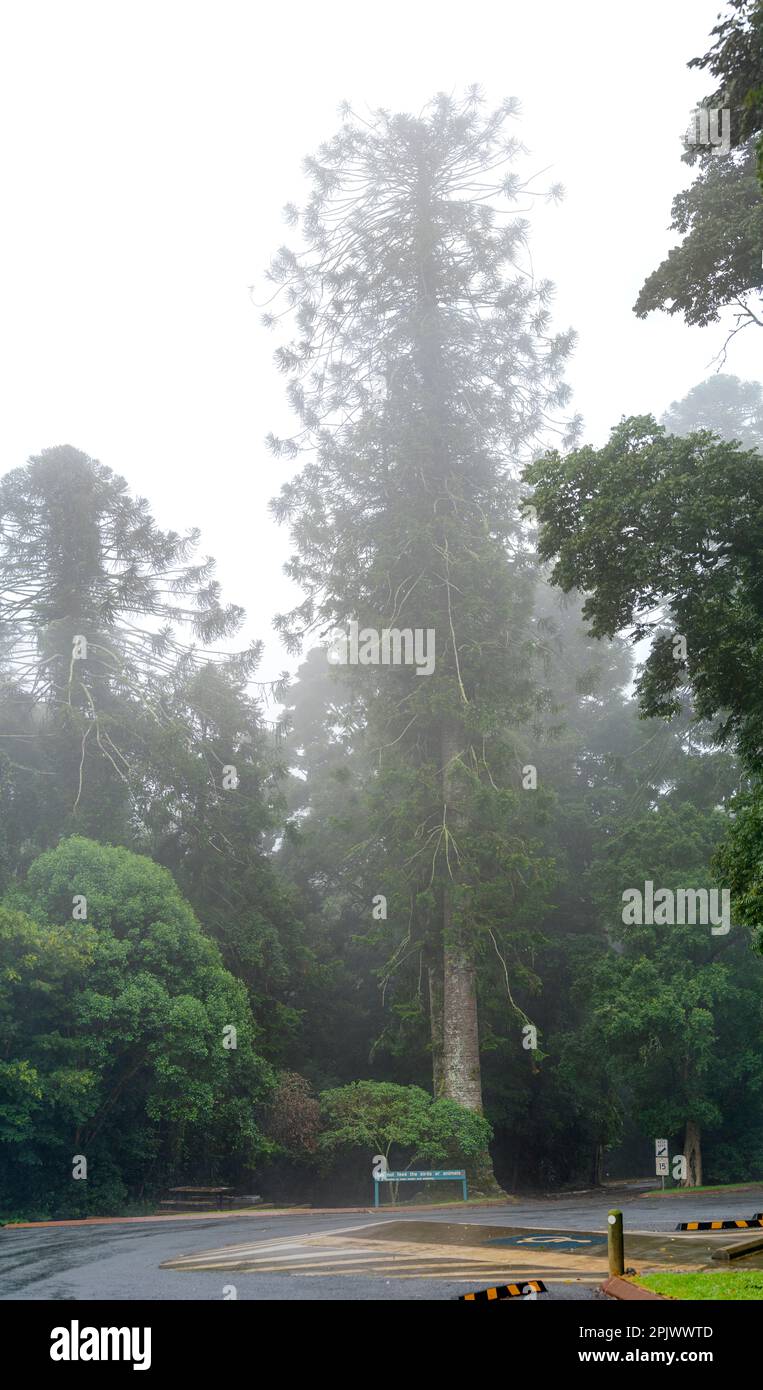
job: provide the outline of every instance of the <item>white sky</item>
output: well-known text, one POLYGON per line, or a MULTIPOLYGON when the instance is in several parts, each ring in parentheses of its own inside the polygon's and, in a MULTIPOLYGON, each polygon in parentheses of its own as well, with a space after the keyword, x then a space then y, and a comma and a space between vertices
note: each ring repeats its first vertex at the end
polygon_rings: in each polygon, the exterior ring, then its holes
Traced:
MULTIPOLYGON (((685 67, 691 57, 705 52, 721 0, 499 0, 389 0, 380 6, 344 0, 265 6, 253 0, 7 0, 0 13, 0 376, 0 471, 15 467, 44 447, 68 442, 99 458, 149 499, 162 526, 201 526, 204 552, 216 555, 226 598, 246 606, 248 634, 268 642, 263 677, 291 665, 270 626, 274 612, 291 603, 282 568, 289 540, 265 509, 288 469, 266 453, 264 435, 289 430, 281 378, 272 365, 273 338, 262 329, 248 292, 287 233, 280 215, 286 200, 302 201, 301 160, 338 127, 338 102, 417 111, 433 93, 481 82, 491 102, 513 94, 523 103, 517 133, 531 149, 533 165, 568 189, 561 207, 540 208, 532 244, 535 273, 556 281, 555 326, 577 328, 580 343, 568 373, 589 441, 600 443, 621 415, 662 410, 708 374, 725 335, 721 328, 691 329, 661 313, 641 322, 630 311, 641 284, 676 238, 667 230, 671 198, 692 176, 680 160, 682 132, 709 79, 685 67)), ((761 335, 754 327, 734 340, 725 370, 761 379, 761 335)))

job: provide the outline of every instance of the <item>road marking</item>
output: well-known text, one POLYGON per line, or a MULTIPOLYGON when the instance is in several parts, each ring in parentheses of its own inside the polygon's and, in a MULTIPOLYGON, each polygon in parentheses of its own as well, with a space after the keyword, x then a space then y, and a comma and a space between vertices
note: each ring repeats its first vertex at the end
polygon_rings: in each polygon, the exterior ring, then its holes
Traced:
MULTIPOLYGON (((294 1237, 287 1241, 246 1244, 180 1257, 167 1262, 161 1267, 190 1271, 230 1271, 310 1277, 342 1275, 369 1275, 388 1278, 441 1278, 474 1284, 480 1280, 502 1287, 509 1280, 524 1282, 543 1273, 552 1277, 571 1273, 568 1263, 561 1267, 555 1263, 539 1271, 537 1254, 533 1257, 530 1250, 503 1260, 485 1245, 475 1246, 436 1244, 437 1231, 430 1232, 427 1242, 416 1242, 400 1238, 379 1240, 370 1246, 367 1236, 363 1243, 345 1230, 340 1236, 316 1235, 294 1237)), ((590 1268, 585 1272, 592 1282, 606 1273, 605 1268, 590 1267, 590 1252, 586 1250, 590 1268)), ((553 1246, 548 1254, 552 1256, 556 1253, 553 1246)))

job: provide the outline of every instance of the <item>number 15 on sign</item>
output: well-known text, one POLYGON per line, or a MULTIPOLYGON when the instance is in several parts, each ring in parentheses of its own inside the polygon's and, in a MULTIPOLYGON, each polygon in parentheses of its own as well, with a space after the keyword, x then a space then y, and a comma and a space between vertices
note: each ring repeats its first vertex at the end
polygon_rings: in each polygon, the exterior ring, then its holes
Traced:
POLYGON ((669 1172, 669 1152, 667 1139, 655 1139, 655 1146, 656 1168, 656 1175, 662 1177, 662 1185, 664 1189, 664 1178, 669 1172))

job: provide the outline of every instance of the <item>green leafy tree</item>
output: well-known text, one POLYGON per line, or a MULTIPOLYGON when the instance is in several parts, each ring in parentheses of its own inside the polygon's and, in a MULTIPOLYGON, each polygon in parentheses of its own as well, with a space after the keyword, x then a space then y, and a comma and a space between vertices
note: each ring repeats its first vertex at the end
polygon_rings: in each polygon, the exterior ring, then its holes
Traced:
POLYGON ((693 59, 688 66, 707 69, 720 85, 701 102, 701 109, 724 110, 730 136, 729 149, 721 153, 715 146, 685 141, 684 162, 700 167, 694 183, 673 199, 671 228, 684 238, 645 282, 633 309, 640 318, 657 309, 682 314, 688 324, 706 325, 718 321, 722 310, 731 306, 736 321, 727 341, 746 326, 763 325, 760 303, 763 280, 760 252, 763 236, 763 4, 760 0, 729 0, 731 12, 711 31, 717 41, 703 57, 693 59))
POLYGON ((680 713, 686 689, 691 692, 695 716, 716 723, 718 738, 735 737, 750 770, 760 770, 763 756, 763 717, 758 656, 763 640, 759 572, 762 545, 763 472, 760 456, 701 431, 684 438, 669 435, 648 416, 623 420, 602 449, 583 448, 563 457, 555 452, 536 462, 526 471, 541 526, 539 548, 544 559, 556 558, 551 577, 565 592, 575 587, 586 593, 583 612, 595 636, 627 631, 633 640, 653 639, 638 685, 643 713, 667 718, 680 713))
POLYGON ((716 866, 720 879, 731 893, 736 920, 750 927, 759 952, 763 955, 763 797, 759 780, 756 779, 750 788, 743 791, 735 799, 732 806, 732 817, 727 838, 719 848, 716 858, 716 866))
POLYGON ((699 173, 691 186, 674 197, 670 227, 684 239, 669 251, 667 258, 646 278, 633 309, 640 319, 659 309, 672 315, 681 314, 689 325, 705 326, 720 321, 721 311, 728 307, 734 311, 735 325, 728 339, 745 327, 763 324, 760 301, 763 278, 760 250, 763 239, 763 194, 757 175, 755 150, 750 146, 740 152, 716 153, 699 173))
POLYGON ((435 1099, 421 1088, 384 1082, 357 1081, 347 1086, 323 1092, 320 1097, 323 1128, 319 1138, 320 1148, 326 1153, 348 1150, 364 1150, 369 1160, 375 1153, 394 1158, 393 1168, 400 1164, 409 1168, 418 1162, 451 1163, 479 1156, 486 1148, 493 1132, 484 1117, 446 1098, 435 1099))
POLYGON ((2 920, 1 1022, 4 1083, 12 1089, 0 1157, 4 1189, 20 1207, 61 1212, 112 1206, 126 1196, 154 1192, 173 1176, 234 1174, 256 1160, 268 1147, 254 1120, 254 1109, 272 1087, 272 1075, 258 1052, 257 1037, 244 986, 224 970, 217 946, 206 936, 166 870, 126 850, 104 846, 73 836, 34 861, 24 886, 14 890, 2 920), (72 1181, 72 1159, 80 1153, 88 1160, 88 1183, 72 1181))
POLYGON ((601 451, 588 448, 539 460, 527 472, 541 525, 540 552, 546 559, 557 557, 551 577, 564 589, 579 588, 587 593, 583 611, 597 635, 628 630, 634 639, 652 638, 637 686, 643 713, 675 719, 690 701, 694 717, 713 724, 716 740, 737 746, 744 772, 752 780, 749 792, 736 803, 731 850, 718 856, 719 872, 734 882, 736 919, 757 929, 760 924, 753 907, 761 848, 757 812, 763 769, 763 709, 759 676, 763 634, 760 583, 762 478, 760 455, 701 431, 685 437, 670 436, 648 416, 622 421, 601 451))
POLYGON ((61 1126, 65 1130, 79 1112, 91 1081, 87 1073, 77 1068, 74 1058, 75 1046, 67 1035, 71 1024, 71 999, 74 991, 81 990, 94 957, 95 943, 92 928, 76 930, 70 925, 58 927, 39 924, 22 913, 0 907, 0 1032, 2 1059, 0 1063, 0 1164, 3 1174, 3 1210, 12 1214, 15 1201, 22 1201, 44 1163, 44 1153, 61 1142, 61 1126))
POLYGON ((711 862, 726 830, 726 818, 720 811, 702 811, 686 803, 663 805, 618 833, 614 826, 600 858, 590 869, 599 910, 616 950, 609 951, 595 967, 592 1017, 601 1047, 615 1062, 625 1088, 631 1114, 644 1135, 677 1135, 687 1163, 686 1186, 702 1185, 703 1177, 703 1135, 731 1137, 744 1115, 758 1116, 763 1073, 759 1042, 763 1011, 763 973, 745 938, 734 925, 728 935, 713 936, 707 924, 623 923, 623 893, 629 889, 643 890, 646 877, 659 889, 712 888, 711 862))
POLYGON ((711 32, 716 41, 706 54, 691 61, 688 66, 708 71, 720 83, 715 91, 703 100, 706 107, 726 107, 731 113, 731 142, 736 148, 756 139, 759 178, 763 186, 763 3, 759 0, 728 0, 729 12, 711 32))

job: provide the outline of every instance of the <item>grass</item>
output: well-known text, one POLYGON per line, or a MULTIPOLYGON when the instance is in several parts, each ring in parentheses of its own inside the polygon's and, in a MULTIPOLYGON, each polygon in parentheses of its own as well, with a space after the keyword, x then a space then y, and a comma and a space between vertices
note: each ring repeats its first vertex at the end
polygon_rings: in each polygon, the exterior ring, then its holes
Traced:
POLYGON ((763 1270, 753 1271, 732 1270, 721 1272, 663 1272, 638 1277, 631 1281, 642 1287, 678 1300, 722 1301, 763 1300, 763 1270))
POLYGON ((681 1186, 668 1187, 664 1190, 654 1190, 641 1194, 642 1197, 672 1197, 679 1196, 692 1197, 696 1194, 737 1191, 758 1190, 763 1186, 763 1182, 754 1182, 716 1185, 712 1186, 707 1185, 690 1188, 685 1188, 681 1186))

